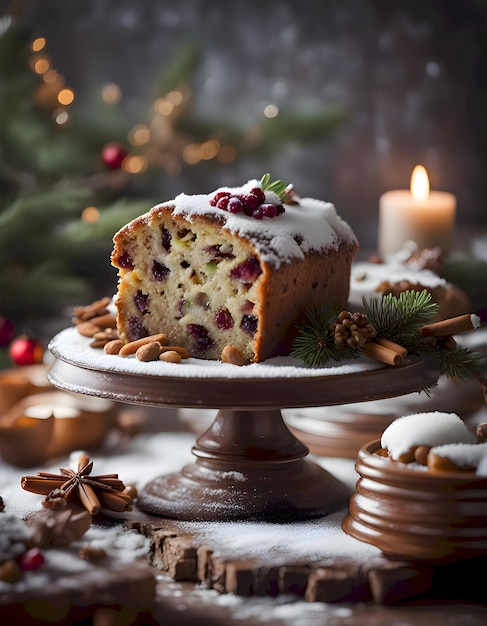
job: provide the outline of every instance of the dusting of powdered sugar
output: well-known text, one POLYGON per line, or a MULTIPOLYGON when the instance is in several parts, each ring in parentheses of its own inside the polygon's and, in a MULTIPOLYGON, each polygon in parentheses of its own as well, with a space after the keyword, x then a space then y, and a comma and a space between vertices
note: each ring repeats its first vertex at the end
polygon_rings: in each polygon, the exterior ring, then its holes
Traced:
MULTIPOLYGON (((183 193, 177 196, 174 200, 157 205, 154 209, 169 206, 173 207, 173 215, 183 215, 190 223, 194 215, 204 215, 216 217, 222 222, 222 226, 231 233, 248 239, 258 250, 262 260, 277 268, 283 263, 304 259, 305 255, 312 251, 325 251, 329 249, 337 249, 341 240, 357 243, 356 238, 350 226, 338 216, 333 204, 313 198, 299 198, 299 204, 285 204, 285 212, 273 219, 266 218, 258 220, 243 213, 233 214, 210 205, 210 199, 219 191, 227 191, 237 194, 247 193, 254 187, 259 185, 259 181, 251 180, 241 187, 222 187, 209 194, 188 195, 183 193)), ((271 192, 266 192, 266 199, 278 204, 279 198, 271 192)))
POLYGON ((73 364, 90 369, 127 374, 192 378, 229 378, 234 379, 249 378, 253 379, 270 378, 283 378, 337 376, 379 369, 385 367, 380 362, 365 358, 344 364, 333 363, 326 367, 306 367, 302 361, 291 356, 274 357, 259 363, 253 363, 243 367, 219 361, 188 358, 177 364, 160 361, 144 362, 139 360, 134 356, 106 355, 103 350, 95 349, 90 346, 91 338, 81 336, 76 327, 69 327, 60 332, 50 341, 49 348, 55 356, 73 364))
POLYGON ((443 446, 447 444, 474 444, 477 440, 475 436, 466 426, 459 416, 454 413, 447 413, 435 411, 413 414, 401 417, 393 421, 384 431, 381 438, 381 445, 383 449, 387 449, 393 459, 398 460, 401 455, 406 453, 412 448, 419 445, 434 446, 443 446))
POLYGON ((192 535, 200 545, 210 545, 214 550, 214 556, 236 559, 251 559, 269 566, 287 564, 293 562, 300 563, 322 561, 339 557, 356 557, 361 554, 364 558, 377 557, 381 553, 376 547, 359 541, 344 533, 340 526, 347 510, 341 510, 322 518, 285 524, 277 524, 266 522, 241 521, 237 522, 181 522, 181 527, 192 535))

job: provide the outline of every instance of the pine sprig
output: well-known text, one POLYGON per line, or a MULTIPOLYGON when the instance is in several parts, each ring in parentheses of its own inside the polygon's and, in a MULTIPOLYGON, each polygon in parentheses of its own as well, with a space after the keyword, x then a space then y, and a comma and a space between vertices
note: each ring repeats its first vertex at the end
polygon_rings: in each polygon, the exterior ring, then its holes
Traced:
POLYGON ((332 360, 337 361, 357 359, 362 353, 358 348, 350 347, 339 347, 335 344, 331 328, 332 323, 339 313, 338 309, 325 305, 307 310, 306 318, 299 328, 298 334, 293 343, 292 355, 302 360, 309 367, 319 367, 332 360))
POLYGON ((480 353, 474 352, 464 347, 458 346, 452 349, 440 347, 430 352, 427 350, 420 350, 419 354, 423 356, 431 355, 437 359, 439 367, 440 374, 453 379, 468 380, 475 376, 478 372, 482 362, 486 357, 480 353))
POLYGON ((362 304, 369 321, 377 331, 377 336, 389 339, 403 345, 404 341, 409 339, 413 333, 417 331, 423 326, 431 322, 439 310, 439 305, 433 302, 431 294, 426 290, 420 292, 409 290, 400 293, 399 298, 390 293, 383 297, 377 296, 367 299, 363 298, 362 304))
MULTIPOLYGON (((438 305, 431 301, 431 295, 424 289, 422 292, 410 291, 402 292, 399 297, 389 294, 383 297, 373 297, 369 300, 363 299, 363 307, 369 322, 377 331, 377 339, 388 339, 405 348, 411 357, 427 357, 435 359, 438 365, 439 374, 455 379, 467 380, 477 375, 486 360, 485 355, 457 346, 445 337, 438 337, 433 342, 431 337, 423 337, 419 329, 430 323, 438 312, 438 305)), ((347 345, 336 345, 332 328, 339 313, 338 309, 332 309, 328 304, 307 311, 305 319, 299 326, 291 354, 302 361, 309 367, 320 367, 331 361, 353 360, 363 355, 361 348, 347 345)))

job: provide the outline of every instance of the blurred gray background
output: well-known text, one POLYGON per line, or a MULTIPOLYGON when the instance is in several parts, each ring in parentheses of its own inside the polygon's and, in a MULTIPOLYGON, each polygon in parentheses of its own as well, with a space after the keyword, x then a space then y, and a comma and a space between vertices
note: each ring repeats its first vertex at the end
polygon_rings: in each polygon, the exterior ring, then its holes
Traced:
POLYGON ((149 193, 165 201, 181 191, 189 193, 209 192, 221 184, 237 185, 265 172, 294 184, 300 194, 331 200, 357 233, 364 249, 376 247, 379 194, 389 189, 408 187, 412 168, 419 162, 427 167, 432 188, 453 192, 458 196, 457 224, 486 228, 487 82, 487 0, 439 0, 398 2, 394 0, 247 0, 243 1, 205 0, 28 0, 22 4, 24 20, 36 36, 46 36, 53 63, 76 93, 75 108, 89 118, 93 94, 109 81, 119 85, 123 95, 120 107, 127 121, 136 125, 152 106, 154 82, 184 40, 198 43, 202 55, 192 81, 192 105, 199 116, 235 120, 250 127, 261 118, 266 104, 303 111, 338 106, 347 111, 346 120, 317 142, 293 138, 263 156, 237 158, 225 166, 212 161, 185 167, 172 175, 163 172, 150 182, 149 193))

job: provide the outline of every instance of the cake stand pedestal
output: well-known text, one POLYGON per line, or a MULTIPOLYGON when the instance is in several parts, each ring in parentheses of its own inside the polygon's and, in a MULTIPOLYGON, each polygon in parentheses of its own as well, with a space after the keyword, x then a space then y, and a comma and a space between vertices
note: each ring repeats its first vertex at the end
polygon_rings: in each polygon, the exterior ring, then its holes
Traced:
POLYGON ((154 515, 181 520, 261 520, 286 522, 322 516, 345 507, 350 496, 349 489, 333 475, 307 458, 309 449, 291 433, 282 418, 281 408, 333 405, 395 396, 421 389, 437 380, 438 373, 433 363, 427 360, 419 360, 400 367, 384 367, 335 376, 325 369, 323 375, 304 375, 285 375, 286 368, 277 367, 271 376, 265 367, 261 377, 257 365, 255 377, 235 377, 235 368, 231 377, 202 375, 190 377, 177 374, 184 365, 173 365, 170 370, 174 375, 138 374, 135 362, 133 371, 125 371, 116 364, 125 362, 123 357, 110 357, 110 367, 106 366, 106 356, 102 358, 103 367, 96 367, 96 359, 72 356, 73 351, 68 342, 54 341, 49 346, 55 358, 48 375, 50 382, 60 389, 130 403, 164 407, 215 408, 219 410, 212 424, 198 439, 192 450, 196 462, 186 465, 180 472, 151 479, 138 493, 137 508, 154 515))

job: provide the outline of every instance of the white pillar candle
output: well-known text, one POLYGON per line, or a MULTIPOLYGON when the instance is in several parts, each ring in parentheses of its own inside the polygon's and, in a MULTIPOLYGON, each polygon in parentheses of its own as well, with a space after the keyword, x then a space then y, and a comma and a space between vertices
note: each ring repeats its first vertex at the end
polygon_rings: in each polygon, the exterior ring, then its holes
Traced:
POLYGON ((423 166, 416 166, 411 178, 410 190, 394 190, 386 192, 380 197, 379 210, 378 253, 384 260, 402 250, 408 241, 413 241, 421 249, 439 246, 446 254, 451 250, 453 237, 456 209, 456 197, 451 193, 440 191, 430 191, 428 176, 423 166))

